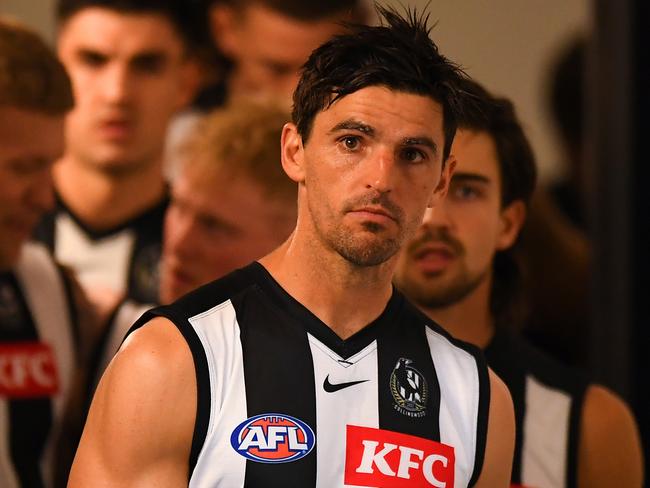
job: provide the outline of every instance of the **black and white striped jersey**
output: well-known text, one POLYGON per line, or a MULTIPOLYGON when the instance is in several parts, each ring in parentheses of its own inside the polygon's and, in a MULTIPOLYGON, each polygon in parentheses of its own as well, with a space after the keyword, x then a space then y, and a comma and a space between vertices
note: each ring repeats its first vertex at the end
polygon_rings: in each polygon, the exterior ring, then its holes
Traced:
POLYGON ((148 210, 114 228, 99 232, 91 229, 82 222, 58 198, 56 209, 44 217, 35 231, 34 237, 48 246, 57 261, 73 269, 80 283, 87 289, 97 288, 109 290, 145 303, 154 303, 158 302, 159 267, 164 217, 169 201, 167 197, 148 210))
POLYGON ((259 263, 254 263, 179 299, 176 303, 149 311, 132 327, 133 331, 155 316, 164 316, 174 322, 190 347, 196 367, 198 407, 190 460, 190 487, 314 487, 327 488, 361 486, 432 487, 471 487, 482 470, 489 404, 489 382, 487 366, 479 349, 454 340, 395 291, 381 316, 355 335, 344 341, 299 302, 289 295, 259 263))
POLYGON ((488 363, 507 385, 511 393, 515 409, 516 425, 516 438, 512 482, 523 487, 576 488, 578 442, 584 396, 588 382, 581 372, 566 366, 538 350, 516 334, 499 328, 485 352, 488 363))
POLYGON ((41 244, 26 244, 18 264, 12 271, 0 273, 0 485, 4 488, 33 487, 52 487, 53 483, 55 455, 54 444, 62 422, 65 403, 69 395, 76 361, 76 336, 72 321, 73 315, 71 292, 61 271, 41 244))

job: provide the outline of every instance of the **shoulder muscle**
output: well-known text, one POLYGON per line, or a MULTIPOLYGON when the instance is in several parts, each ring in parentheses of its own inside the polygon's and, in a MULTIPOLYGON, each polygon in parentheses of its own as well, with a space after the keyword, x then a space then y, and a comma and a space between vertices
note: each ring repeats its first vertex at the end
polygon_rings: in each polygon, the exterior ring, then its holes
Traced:
POLYGON ((70 477, 70 486, 88 486, 92 484, 103 486, 180 486, 187 484, 188 462, 196 410, 196 383, 192 357, 184 340, 174 325, 166 319, 156 318, 129 336, 105 372, 95 395, 70 477))

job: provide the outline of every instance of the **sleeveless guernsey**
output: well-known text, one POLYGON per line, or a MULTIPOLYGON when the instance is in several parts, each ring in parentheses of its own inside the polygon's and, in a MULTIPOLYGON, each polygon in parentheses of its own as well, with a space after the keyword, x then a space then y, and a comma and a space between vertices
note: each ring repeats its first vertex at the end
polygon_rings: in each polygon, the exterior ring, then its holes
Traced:
POLYGON ((577 370, 568 367, 538 350, 516 334, 498 329, 485 354, 489 365, 508 387, 513 399, 516 422, 516 439, 512 481, 515 486, 553 488, 576 488, 578 440, 584 396, 589 381, 577 370))
POLYGON ((135 330, 157 315, 169 318, 186 339, 195 361, 198 396, 197 415, 191 452, 189 487, 308 487, 331 488, 346 486, 455 487, 472 486, 481 472, 485 445, 489 402, 488 369, 478 348, 454 340, 395 291, 381 316, 349 339, 343 340, 300 303, 290 296, 259 263, 254 263, 185 296, 173 304, 148 311, 130 330, 135 330))

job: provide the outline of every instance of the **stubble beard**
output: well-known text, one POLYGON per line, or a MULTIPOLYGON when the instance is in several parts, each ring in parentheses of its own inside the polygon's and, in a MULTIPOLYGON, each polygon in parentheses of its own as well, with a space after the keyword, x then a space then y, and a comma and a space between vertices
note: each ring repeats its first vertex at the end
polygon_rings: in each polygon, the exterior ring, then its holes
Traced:
POLYGON ((393 236, 389 236, 389 230, 383 225, 373 222, 361 222, 361 230, 349 229, 342 220, 330 230, 325 229, 321 226, 318 218, 314 219, 316 231, 327 245, 349 263, 356 267, 371 267, 381 265, 396 255, 405 239, 403 225, 403 211, 383 195, 375 196, 366 195, 344 205, 346 211, 364 204, 380 204, 389 210, 396 220, 394 224, 397 228, 397 233, 393 236))
POLYGON ((434 281, 443 279, 440 275, 426 276, 420 279, 414 279, 407 276, 401 280, 396 280, 397 287, 412 301, 418 306, 429 309, 439 309, 451 306, 461 301, 467 297, 478 288, 489 275, 489 270, 484 270, 475 274, 471 274, 464 266, 457 275, 440 283, 434 281))
POLYGON ((372 223, 363 223, 363 235, 356 235, 351 231, 345 231, 342 229, 337 229, 329 239, 331 247, 342 257, 352 264, 358 267, 368 267, 377 266, 387 261, 396 254, 399 250, 401 242, 397 239, 393 238, 385 238, 381 235, 385 230, 383 226, 372 223))

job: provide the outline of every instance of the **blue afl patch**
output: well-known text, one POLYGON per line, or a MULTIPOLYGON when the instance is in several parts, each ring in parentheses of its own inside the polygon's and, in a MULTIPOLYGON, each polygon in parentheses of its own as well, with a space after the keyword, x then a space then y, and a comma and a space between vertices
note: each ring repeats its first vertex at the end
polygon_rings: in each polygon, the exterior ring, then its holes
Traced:
POLYGON ((274 413, 268 413, 255 416, 247 419, 236 427, 232 433, 230 441, 234 450, 249 460, 265 463, 282 463, 295 461, 308 455, 315 445, 315 436, 313 430, 304 422, 296 418, 287 415, 274 413))

